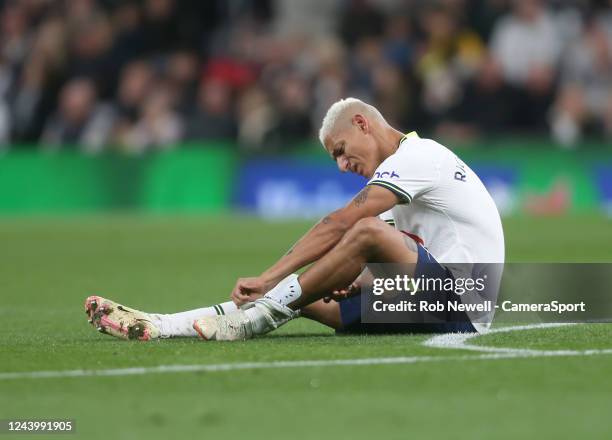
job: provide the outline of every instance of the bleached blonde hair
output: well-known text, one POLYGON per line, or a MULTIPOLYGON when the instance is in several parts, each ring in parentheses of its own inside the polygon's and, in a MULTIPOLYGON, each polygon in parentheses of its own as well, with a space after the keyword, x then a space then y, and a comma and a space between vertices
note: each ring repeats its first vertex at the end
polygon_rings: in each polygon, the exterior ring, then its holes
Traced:
POLYGON ((353 97, 350 97, 340 100, 331 105, 323 119, 319 134, 319 140, 323 146, 325 140, 334 130, 340 123, 348 123, 355 114, 362 114, 367 117, 373 119, 386 123, 385 119, 379 111, 373 106, 353 97))

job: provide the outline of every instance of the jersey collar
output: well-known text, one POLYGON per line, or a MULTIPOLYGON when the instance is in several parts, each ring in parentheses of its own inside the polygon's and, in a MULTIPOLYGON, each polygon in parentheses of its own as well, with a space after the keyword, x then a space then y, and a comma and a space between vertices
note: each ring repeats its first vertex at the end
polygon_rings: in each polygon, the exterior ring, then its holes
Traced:
POLYGON ((404 140, 411 138, 419 138, 419 137, 416 131, 412 131, 408 133, 403 135, 398 144, 398 148, 404 140))

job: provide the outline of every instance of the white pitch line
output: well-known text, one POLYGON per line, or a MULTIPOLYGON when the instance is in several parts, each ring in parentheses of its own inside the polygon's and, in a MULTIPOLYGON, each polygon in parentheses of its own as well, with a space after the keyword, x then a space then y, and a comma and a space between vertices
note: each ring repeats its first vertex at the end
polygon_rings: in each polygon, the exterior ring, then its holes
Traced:
POLYGON ((268 362, 261 362, 189 365, 164 365, 149 367, 140 367, 92 370, 67 370, 0 373, 0 380, 21 379, 29 378, 34 379, 43 378, 110 376, 120 376, 152 374, 196 372, 218 372, 239 370, 260 369, 291 368, 314 367, 374 365, 395 364, 409 364, 421 362, 430 362, 442 360, 467 359, 477 358, 478 356, 468 355, 470 356, 420 356, 408 357, 374 358, 335 360, 274 361, 268 362))
POLYGON ((430 338, 423 342, 423 346, 446 349, 458 349, 482 352, 507 353, 542 352, 539 350, 533 350, 517 348, 510 348, 492 347, 481 345, 468 344, 467 341, 482 336, 499 333, 537 329, 552 328, 568 325, 564 323, 540 323, 534 324, 504 327, 492 329, 484 333, 450 333, 437 335, 430 338))
POLYGON ((472 333, 463 333, 445 334, 434 336, 423 343, 424 346, 436 348, 469 350, 488 353, 526 355, 534 357, 543 356, 576 356, 606 354, 612 354, 612 349, 563 350, 544 350, 520 348, 494 347, 482 345, 469 344, 468 341, 477 337, 491 334, 547 328, 553 328, 571 325, 577 325, 570 323, 540 323, 536 324, 513 326, 493 329, 484 334, 472 333))
MULTIPOLYGON (((353 366, 412 364, 418 363, 429 362, 476 360, 492 360, 516 358, 546 357, 557 356, 578 356, 602 354, 604 351, 592 350, 581 352, 574 351, 560 352, 540 352, 536 354, 526 353, 491 353, 476 355, 437 356, 424 356, 330 360, 277 361, 265 362, 188 365, 164 365, 149 367, 139 367, 93 370, 67 370, 20 372, 10 372, 0 373, 0 380, 29 379, 86 377, 143 375, 150 374, 217 372, 241 370, 316 367, 353 366)), ((612 355, 612 350, 607 351, 612 355)))
MULTIPOLYGON (((121 376, 178 373, 218 372, 242 370, 319 367, 384 365, 412 364, 428 362, 462 361, 475 360, 493 360, 517 358, 555 357, 589 356, 607 354, 612 354, 612 349, 574 350, 540 350, 500 348, 466 344, 468 340, 481 335, 473 333, 445 334, 432 337, 423 343, 426 347, 461 349, 481 352, 481 354, 469 355, 437 356, 420 356, 331 360, 313 360, 260 362, 188 365, 164 365, 148 367, 138 367, 91 370, 70 370, 15 372, 8 372, 0 373, 0 380, 59 378, 121 376)), ((492 330, 486 334, 542 328, 555 327, 564 324, 538 324, 525 326, 506 327, 492 330)))

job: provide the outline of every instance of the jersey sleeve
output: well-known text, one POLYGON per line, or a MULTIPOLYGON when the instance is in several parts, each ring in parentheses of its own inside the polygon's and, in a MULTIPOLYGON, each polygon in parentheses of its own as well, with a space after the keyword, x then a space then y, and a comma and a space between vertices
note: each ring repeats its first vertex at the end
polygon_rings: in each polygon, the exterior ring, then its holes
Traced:
POLYGON ((377 169, 368 184, 384 187, 394 193, 398 198, 401 204, 407 204, 432 188, 438 180, 439 169, 436 165, 436 154, 432 151, 428 151, 427 144, 420 140, 413 144, 402 147, 394 154, 385 160, 377 169))
POLYGON ((392 226, 395 226, 395 222, 394 217, 391 210, 389 210, 382 213, 378 216, 379 218, 380 219, 384 221, 388 224, 392 226))

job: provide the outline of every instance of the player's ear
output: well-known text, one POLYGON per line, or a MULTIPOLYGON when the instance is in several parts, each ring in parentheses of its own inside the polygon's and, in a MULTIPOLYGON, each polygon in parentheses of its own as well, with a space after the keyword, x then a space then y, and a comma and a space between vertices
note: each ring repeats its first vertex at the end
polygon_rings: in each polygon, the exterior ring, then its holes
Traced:
POLYGON ((364 116, 360 114, 357 114, 353 116, 352 121, 353 125, 357 127, 357 128, 366 135, 369 131, 369 125, 368 121, 364 116))

